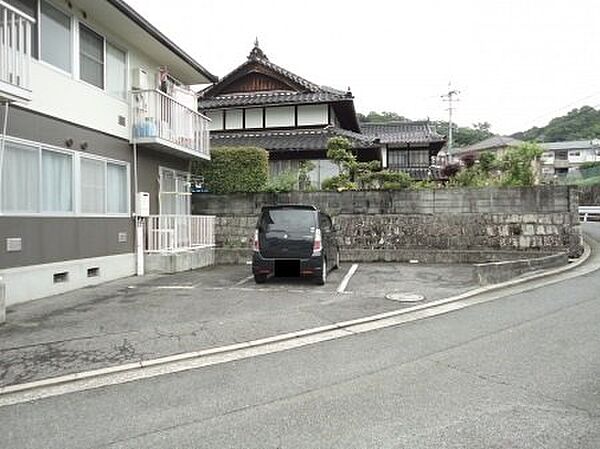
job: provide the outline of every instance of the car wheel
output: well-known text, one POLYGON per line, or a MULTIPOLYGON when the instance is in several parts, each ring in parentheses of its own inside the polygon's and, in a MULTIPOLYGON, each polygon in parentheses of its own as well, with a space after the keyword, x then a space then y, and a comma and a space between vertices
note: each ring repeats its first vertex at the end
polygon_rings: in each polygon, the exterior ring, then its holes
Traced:
POLYGON ((265 283, 267 279, 267 275, 263 274, 256 274, 255 273, 254 278, 256 284, 261 284, 265 283))
POLYGON ((325 258, 323 258, 322 265, 321 275, 317 277, 316 282, 317 285, 325 285, 327 278, 327 262, 325 258))

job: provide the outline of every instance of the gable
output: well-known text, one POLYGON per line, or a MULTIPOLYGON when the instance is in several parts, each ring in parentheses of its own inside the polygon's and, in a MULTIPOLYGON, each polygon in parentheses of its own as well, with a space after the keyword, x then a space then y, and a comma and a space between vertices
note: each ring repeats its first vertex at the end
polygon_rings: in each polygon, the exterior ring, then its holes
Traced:
POLYGON ((220 90, 219 94, 248 93, 254 92, 277 91, 298 91, 289 84, 281 80, 263 73, 251 72, 242 77, 234 80, 229 84, 220 90))

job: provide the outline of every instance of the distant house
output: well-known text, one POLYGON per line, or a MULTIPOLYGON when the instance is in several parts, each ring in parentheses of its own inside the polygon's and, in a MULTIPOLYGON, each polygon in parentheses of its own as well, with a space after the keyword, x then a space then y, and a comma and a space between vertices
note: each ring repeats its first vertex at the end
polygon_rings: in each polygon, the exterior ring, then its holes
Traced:
POLYGON ((376 123, 360 123, 361 131, 380 145, 381 150, 383 167, 396 171, 404 171, 416 179, 427 179, 430 175, 430 168, 437 155, 446 142, 445 138, 437 133, 434 126, 428 121, 408 121, 406 122, 376 123))
POLYGON ((600 140, 594 139, 592 140, 584 140, 561 142, 556 142, 544 143, 540 145, 544 151, 541 158, 542 175, 545 177, 560 177, 579 172, 581 164, 588 162, 596 162, 600 161, 600 140))
POLYGON ((508 149, 519 145, 523 143, 523 141, 506 136, 492 136, 480 142, 464 147, 454 149, 452 155, 456 158, 460 158, 467 154, 474 154, 477 156, 486 151, 495 153, 498 158, 502 157, 508 149))
POLYGON ((210 136, 212 148, 236 146, 256 146, 266 149, 269 153, 271 174, 277 175, 287 170, 297 170, 302 161, 312 161, 316 166, 309 174, 312 186, 319 188, 323 180, 338 174, 338 167, 327 159, 327 143, 330 138, 338 136, 348 138, 359 161, 380 160, 384 167, 400 170, 405 170, 419 178, 426 176, 430 158, 444 144, 444 138, 436 134, 428 122, 409 122, 382 124, 359 124, 354 105, 354 97, 350 91, 343 91, 315 84, 271 62, 256 42, 246 61, 218 82, 199 93, 198 110, 212 119, 210 136))

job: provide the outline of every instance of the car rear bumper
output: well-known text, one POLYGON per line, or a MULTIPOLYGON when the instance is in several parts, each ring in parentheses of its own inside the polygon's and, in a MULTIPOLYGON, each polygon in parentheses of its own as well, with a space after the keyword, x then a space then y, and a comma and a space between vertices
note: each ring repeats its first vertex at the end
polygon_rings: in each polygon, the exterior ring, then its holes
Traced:
POLYGON ((267 275, 274 274, 276 269, 276 262, 291 262, 295 261, 299 262, 299 274, 303 276, 311 276, 322 272, 323 258, 321 255, 317 256, 313 256, 309 258, 299 259, 268 258, 264 258, 259 252, 253 252, 252 269, 254 275, 267 275))

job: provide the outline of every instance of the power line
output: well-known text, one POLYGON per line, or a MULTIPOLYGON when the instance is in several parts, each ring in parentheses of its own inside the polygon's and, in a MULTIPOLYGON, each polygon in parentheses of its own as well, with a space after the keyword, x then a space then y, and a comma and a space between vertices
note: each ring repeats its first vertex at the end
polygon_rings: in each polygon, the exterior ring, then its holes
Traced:
POLYGON ((556 113, 579 103, 590 98, 592 98, 600 94, 600 90, 586 96, 564 105, 560 107, 544 113, 537 116, 527 121, 529 122, 534 122, 539 119, 556 113))

